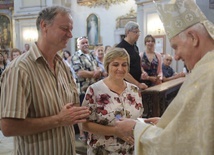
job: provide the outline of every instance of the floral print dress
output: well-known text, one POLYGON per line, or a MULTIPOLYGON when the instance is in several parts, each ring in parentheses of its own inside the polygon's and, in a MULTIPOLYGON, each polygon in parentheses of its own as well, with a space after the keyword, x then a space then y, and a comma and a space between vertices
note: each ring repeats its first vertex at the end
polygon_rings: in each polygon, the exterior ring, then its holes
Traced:
MULTIPOLYGON (((159 61, 157 56, 155 53, 155 56, 151 62, 149 60, 145 52, 144 51, 143 56, 141 60, 142 62, 142 66, 144 70, 148 75, 149 76, 157 76, 158 74, 158 67, 159 61)), ((149 87, 154 85, 151 81, 147 80, 142 81, 149 86, 149 87)))
MULTIPOLYGON (((89 107, 91 111, 91 115, 89 117, 89 121, 99 124, 110 126, 114 126, 117 119, 121 117, 122 118, 128 118, 137 119, 138 117, 142 117, 143 111, 143 106, 142 101, 141 94, 136 86, 130 83, 126 82, 127 87, 120 95, 110 90, 105 84, 102 79, 96 83, 93 84, 88 88, 82 105, 89 107)), ((87 154, 90 155, 134 155, 134 146, 127 143, 121 139, 117 137, 113 136, 106 136, 89 133, 88 139, 87 144, 88 142, 88 147, 87 154)))

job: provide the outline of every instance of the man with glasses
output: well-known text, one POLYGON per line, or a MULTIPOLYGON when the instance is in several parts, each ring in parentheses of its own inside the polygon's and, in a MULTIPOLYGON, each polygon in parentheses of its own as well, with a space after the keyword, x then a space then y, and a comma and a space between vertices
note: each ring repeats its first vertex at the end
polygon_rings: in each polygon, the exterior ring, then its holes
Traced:
POLYGON ((136 45, 136 43, 139 37, 140 33, 139 27, 138 23, 131 21, 129 21, 125 26, 125 38, 116 46, 118 47, 126 49, 130 57, 130 70, 125 79, 129 82, 136 85, 137 86, 141 89, 146 89, 147 87, 148 86, 143 83, 141 83, 141 74, 144 73, 144 74, 146 73, 142 71, 140 59, 138 48, 136 45))
MULTIPOLYGON (((76 80, 80 96, 80 104, 81 104, 85 96, 85 93, 89 85, 90 85, 96 82, 101 79, 102 71, 98 66, 98 64, 95 56, 89 49, 89 41, 87 37, 85 36, 81 37, 80 36, 77 40, 77 46, 79 50, 75 52, 71 59, 71 63, 74 70, 76 74, 76 80)), ((80 124, 82 123, 78 124, 80 132, 80 135, 79 140, 85 142, 86 140, 84 133, 82 130, 82 125, 80 124)))
POLYGON ((180 73, 176 73, 170 65, 171 65, 172 61, 172 59, 173 59, 171 55, 167 54, 165 56, 164 54, 162 67, 163 77, 163 82, 169 81, 175 79, 182 77, 186 76, 184 75, 186 74, 182 72, 180 73))
POLYGON ((66 47, 69 40, 72 36, 73 22, 71 15, 71 10, 60 6, 46 7, 40 12, 36 20, 36 24, 39 36, 37 42, 35 42, 26 54, 21 55, 10 64, 3 73, 1 79, 0 113, 1 127, 2 131, 5 136, 15 136, 14 143, 14 154, 33 155, 75 155, 75 135, 73 127, 75 123, 85 122, 90 113, 88 107, 79 107, 79 99, 77 89, 72 77, 69 69, 57 53, 62 49, 66 47))

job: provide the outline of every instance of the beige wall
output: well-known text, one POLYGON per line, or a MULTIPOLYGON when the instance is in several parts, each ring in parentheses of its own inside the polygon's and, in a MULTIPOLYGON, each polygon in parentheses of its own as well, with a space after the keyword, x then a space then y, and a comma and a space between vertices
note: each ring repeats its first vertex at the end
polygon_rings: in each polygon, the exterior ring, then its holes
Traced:
POLYGON ((22 7, 27 7, 38 6, 46 4, 46 0, 20 0, 21 2, 22 7))

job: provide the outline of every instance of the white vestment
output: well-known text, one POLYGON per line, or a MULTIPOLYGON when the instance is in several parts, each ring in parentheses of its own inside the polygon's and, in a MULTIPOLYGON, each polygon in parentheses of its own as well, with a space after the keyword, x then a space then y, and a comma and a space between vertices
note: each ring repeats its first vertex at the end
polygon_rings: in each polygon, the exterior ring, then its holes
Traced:
POLYGON ((179 92, 164 113, 157 125, 155 126, 149 124, 138 122, 135 127, 134 133, 135 141, 135 154, 138 155, 214 155, 214 50, 207 53, 195 66, 191 73, 186 77, 185 81, 179 91, 179 92))

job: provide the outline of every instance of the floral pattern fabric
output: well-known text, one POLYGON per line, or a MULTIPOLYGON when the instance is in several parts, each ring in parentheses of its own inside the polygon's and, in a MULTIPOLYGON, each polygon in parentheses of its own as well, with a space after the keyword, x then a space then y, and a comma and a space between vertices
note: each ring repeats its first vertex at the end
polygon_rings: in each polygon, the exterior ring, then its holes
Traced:
POLYGON ((150 62, 148 59, 148 56, 147 58, 145 51, 142 58, 142 66, 145 71, 146 71, 149 76, 156 76, 158 75, 157 71, 158 67, 158 62, 159 62, 157 57, 155 53, 155 55, 154 59, 150 62))
MULTIPOLYGON (((155 56, 151 62, 149 60, 145 52, 144 52, 141 60, 142 62, 142 66, 144 70, 148 75, 149 76, 157 76, 158 74, 158 65, 159 61, 157 56, 155 53, 155 56)), ((146 80, 142 81, 150 87, 151 86, 153 86, 153 83, 152 82, 148 80, 146 80)))
MULTIPOLYGON (((136 86, 130 83, 126 82, 127 87, 120 95, 110 90, 105 84, 102 79, 92 85, 87 89, 86 95, 83 102, 83 106, 87 106, 91 109, 91 114, 89 117, 89 121, 99 124, 110 126, 114 126, 117 119, 120 118, 128 118, 137 119, 138 117, 142 117, 143 111, 143 106, 142 101, 141 94, 136 86)), ((106 136, 93 134, 89 133, 88 140, 88 148, 87 153, 91 155, 106 155, 104 154, 113 155, 130 155, 134 154, 134 146, 127 143, 121 139, 117 137, 113 136, 106 136)))

